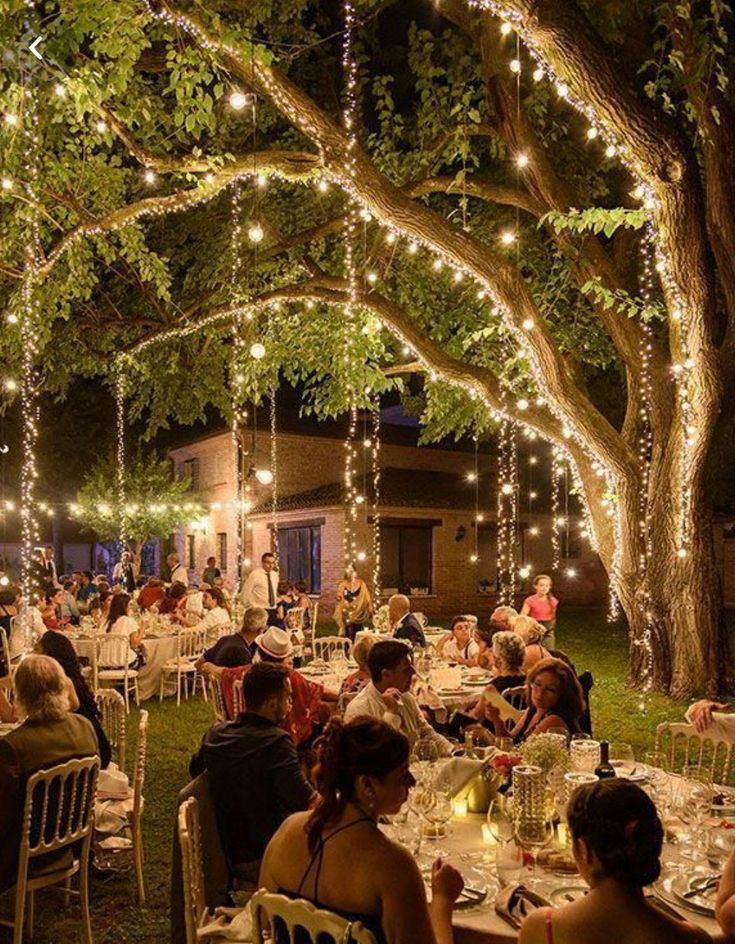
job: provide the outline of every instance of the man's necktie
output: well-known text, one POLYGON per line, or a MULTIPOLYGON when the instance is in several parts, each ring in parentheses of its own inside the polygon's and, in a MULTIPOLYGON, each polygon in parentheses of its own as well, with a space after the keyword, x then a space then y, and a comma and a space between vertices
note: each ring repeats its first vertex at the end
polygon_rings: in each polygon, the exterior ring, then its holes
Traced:
POLYGON ((268 602, 271 609, 275 608, 275 596, 273 588, 271 581, 271 577, 270 572, 266 572, 266 576, 268 588, 268 602))

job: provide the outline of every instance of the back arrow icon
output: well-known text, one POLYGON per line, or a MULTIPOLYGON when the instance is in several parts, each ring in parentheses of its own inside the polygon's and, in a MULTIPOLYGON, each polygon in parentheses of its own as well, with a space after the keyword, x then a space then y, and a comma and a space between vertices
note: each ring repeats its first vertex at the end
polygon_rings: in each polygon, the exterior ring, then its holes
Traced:
POLYGON ((41 61, 44 60, 42 56, 35 47, 42 41, 43 37, 39 35, 29 46, 29 48, 32 54, 41 61))

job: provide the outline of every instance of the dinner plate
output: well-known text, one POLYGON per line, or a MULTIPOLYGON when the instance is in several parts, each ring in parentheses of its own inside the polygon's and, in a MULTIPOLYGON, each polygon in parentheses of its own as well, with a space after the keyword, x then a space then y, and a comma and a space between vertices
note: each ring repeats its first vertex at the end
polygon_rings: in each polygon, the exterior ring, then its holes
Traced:
POLYGON ((464 694, 465 690, 462 686, 450 688, 446 687, 441 687, 437 690, 437 694, 441 696, 447 696, 464 694))
POLYGON ((633 761, 625 760, 611 760, 610 762, 614 768, 617 776, 632 782, 643 782, 647 780, 649 775, 648 768, 644 765, 633 761))
POLYGON ((668 902, 676 906, 685 908, 697 914, 710 917, 714 917, 714 907, 717 891, 717 885, 701 893, 685 898, 685 894, 690 891, 692 882, 701 881, 714 873, 706 871, 695 870, 693 873, 688 871, 684 873, 675 871, 665 872, 653 886, 655 891, 668 902))
POLYGON ((490 683, 490 679, 488 678, 467 677, 464 681, 465 685, 482 687, 486 687, 490 683))
POLYGON ((557 886, 549 890, 546 896, 554 907, 559 907, 582 898, 588 893, 589 889, 586 884, 565 884, 567 885, 557 886))

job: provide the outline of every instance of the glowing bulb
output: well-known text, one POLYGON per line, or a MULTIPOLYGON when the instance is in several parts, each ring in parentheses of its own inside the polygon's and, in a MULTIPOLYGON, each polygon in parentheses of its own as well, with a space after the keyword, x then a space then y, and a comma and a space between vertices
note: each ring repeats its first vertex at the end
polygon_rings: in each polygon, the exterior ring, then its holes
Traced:
POLYGON ((9 585, 9 579, 7 575, 2 575, 0 578, 0 586, 1 586, 5 587, 9 585))
POLYGON ((259 360, 263 358, 266 353, 266 349, 264 345, 260 342, 256 342, 251 345, 250 350, 250 354, 254 359, 259 360))
POLYGON ((608 145, 605 151, 606 157, 610 158, 614 157, 617 152, 616 146, 612 145, 608 145))
POLYGON ((587 129, 586 135, 589 140, 594 140, 598 135, 598 129, 594 126, 592 126, 587 129))
POLYGON ((96 131, 101 134, 105 133, 108 129, 107 123, 102 119, 101 119, 96 122, 95 127, 96 131))
POLYGON ((478 474, 473 471, 472 472, 468 472, 466 475, 466 480, 471 483, 476 482, 477 480, 477 475, 478 474))
POLYGON ((509 245, 513 244, 516 240, 516 234, 511 231, 504 231, 501 235, 500 240, 503 245, 509 245))
POLYGON ((376 284, 378 280, 378 276, 376 272, 372 271, 367 274, 367 281, 372 285, 376 284))
POLYGON ((258 482, 263 485, 268 485, 272 484, 273 480, 273 472, 269 469, 260 469, 256 471, 255 476, 258 482))
POLYGON ((106 503, 99 503, 96 507, 97 511, 100 515, 105 516, 110 514, 110 506, 106 503))
POLYGON ((522 169, 528 166, 529 162, 529 158, 527 154, 522 152, 516 156, 515 163, 518 168, 522 169))
POLYGON ((644 190, 642 186, 638 184, 631 192, 632 197, 637 200, 641 200, 644 196, 644 190))
POLYGON ((12 378, 8 378, 4 381, 3 385, 6 391, 13 392, 18 389, 18 384, 16 380, 12 378))
POLYGON ((537 497, 537 492, 535 491, 531 491, 529 494, 529 496, 531 500, 535 500, 537 497))
POLYGON ((443 260, 437 257, 433 261, 432 266, 434 270, 438 271, 443 268, 443 260))
POLYGON ((248 103, 248 96, 240 90, 233 90, 229 97, 229 104, 231 108, 236 111, 239 111, 245 108, 248 103))
POLYGON ((61 98, 65 98, 67 94, 67 90, 64 84, 59 82, 55 84, 54 89, 54 93, 57 97, 61 98))
POLYGON ((566 524, 566 518, 562 516, 561 516, 556 519, 556 525, 560 527, 564 527, 566 524))
POLYGON ((568 578, 572 578, 576 577, 577 573, 576 569, 572 567, 570 567, 566 569, 565 573, 568 578))
POLYGON ((359 505, 364 504, 365 500, 364 496, 362 495, 356 495, 354 499, 355 504, 359 505))
POLYGON ((501 488, 502 494, 507 495, 511 495, 513 492, 513 486, 509 483, 504 483, 501 488))
POLYGON ((533 526, 529 528, 529 535, 532 536, 538 536, 539 532, 539 528, 537 526, 533 526))
POLYGON ((476 554, 472 554, 469 558, 471 563, 477 563, 478 561, 478 555, 476 554))
POLYGON ((519 569, 519 575, 522 579, 526 579, 530 576, 531 572, 531 566, 525 565, 519 569))
POLYGON ((510 70, 515 74, 519 74, 521 71, 521 63, 519 59, 514 59, 510 61, 509 66, 510 70))
POLYGON ((10 126, 17 126, 18 122, 18 118, 17 115, 11 112, 6 112, 4 115, 4 122, 10 126))
POLYGON ((519 410, 526 410, 529 406, 529 402, 526 398, 522 398, 517 401, 517 406, 519 410))
POLYGON ((453 277, 454 282, 458 283, 462 281, 463 279, 463 274, 461 270, 455 270, 453 277))
POLYGON ((318 181, 317 187, 320 193, 324 193, 328 192, 329 188, 328 181, 322 178, 318 181))
POLYGON ((144 173, 144 179, 147 184, 151 185, 155 183, 157 179, 155 172, 151 169, 146 169, 144 173))
POLYGON ((478 513, 475 519, 478 523, 482 523, 485 519, 484 518, 484 514, 480 513, 478 513))
POLYGON ((677 550, 677 554, 678 558, 682 559, 686 558, 687 554, 687 550, 683 547, 681 547, 677 550))
POLYGON ((261 242, 264 237, 264 232, 262 226, 257 222, 250 224, 247 234, 251 242, 257 243, 261 242))
POLYGON ((366 552, 362 551, 359 551, 356 556, 357 561, 360 562, 364 562, 367 558, 366 552))
POLYGON ((534 465, 538 463, 537 457, 533 456, 529 456, 529 463, 530 465, 534 465))
POLYGON ((367 438, 363 440, 363 446, 366 448, 370 448, 372 444, 371 440, 367 438))
POLYGON ((13 189, 14 184, 12 179, 7 177, 3 177, 1 182, 2 190, 9 191, 13 189))
POLYGON ((409 254, 416 254, 418 250, 418 245, 415 241, 411 241, 407 246, 407 250, 409 254))
POLYGON ((363 208, 360 212, 360 217, 364 222, 368 222, 372 220, 372 215, 367 209, 363 208))
POLYGON ((12 511, 15 509, 15 505, 13 501, 9 500, 5 501, 5 509, 8 511, 12 511))
POLYGON ((522 322, 522 326, 524 330, 532 330, 534 326, 534 322, 532 318, 527 318, 522 322))
POLYGON ((407 345, 403 345, 401 351, 401 353, 405 356, 409 356, 411 353, 411 348, 407 345))
POLYGON ((504 21, 500 28, 501 35, 506 36, 510 34, 513 28, 510 22, 504 21))
POLYGON ((389 244, 394 244, 396 240, 396 234, 391 231, 389 231, 386 235, 386 242, 389 244))
POLYGON ((256 186, 261 189, 263 189, 267 186, 268 182, 268 178, 263 174, 258 174, 255 179, 256 186))
POLYGON ((209 172, 204 177, 204 182, 208 184, 210 184, 214 183, 215 177, 213 173, 209 172))
POLYGON ((564 83, 558 83, 556 87, 557 94, 561 97, 566 98, 569 91, 568 86, 564 83))
POLYGON ((533 75, 532 75, 534 82, 539 82, 543 79, 544 75, 544 70, 539 67, 534 70, 533 75))

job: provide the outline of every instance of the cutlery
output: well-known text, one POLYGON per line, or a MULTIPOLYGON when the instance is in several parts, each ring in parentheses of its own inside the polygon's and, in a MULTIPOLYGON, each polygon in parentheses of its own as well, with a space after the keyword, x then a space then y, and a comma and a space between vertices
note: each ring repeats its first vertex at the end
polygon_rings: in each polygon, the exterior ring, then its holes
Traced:
POLYGON ((719 877, 716 877, 704 882, 699 882, 691 887, 688 891, 684 892, 682 897, 686 899, 693 898, 712 888, 716 887, 719 883, 719 877))

